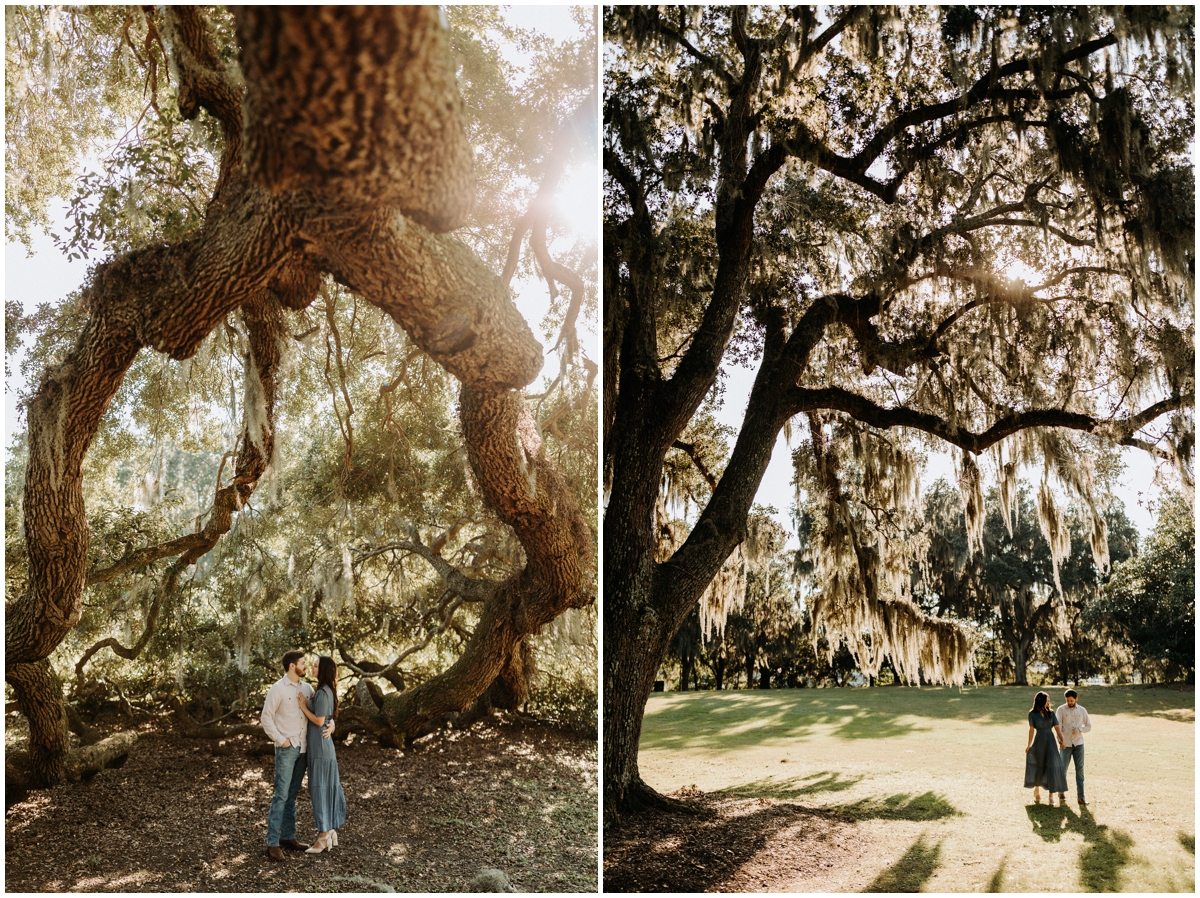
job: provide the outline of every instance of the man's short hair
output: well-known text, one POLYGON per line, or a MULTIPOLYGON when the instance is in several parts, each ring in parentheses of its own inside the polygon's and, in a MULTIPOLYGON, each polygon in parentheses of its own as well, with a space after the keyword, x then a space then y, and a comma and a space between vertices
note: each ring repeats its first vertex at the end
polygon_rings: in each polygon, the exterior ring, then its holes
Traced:
POLYGON ((305 652, 297 650, 293 650, 284 654, 281 662, 285 673, 288 671, 292 664, 296 663, 305 656, 305 652))
POLYGON ((1065 697, 1069 698, 1070 697, 1077 697, 1077 692, 1073 689, 1068 689, 1065 693, 1065 697))

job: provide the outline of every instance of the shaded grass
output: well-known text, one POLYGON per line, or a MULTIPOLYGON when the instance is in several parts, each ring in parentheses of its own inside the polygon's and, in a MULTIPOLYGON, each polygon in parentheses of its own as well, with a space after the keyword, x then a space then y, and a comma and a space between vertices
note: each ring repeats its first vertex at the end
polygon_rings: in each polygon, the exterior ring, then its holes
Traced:
POLYGON ((905 853, 900 859, 880 873, 863 891, 870 893, 905 893, 920 892, 923 886, 933 875, 940 865, 941 843, 930 846, 925 843, 925 837, 923 834, 905 853))
POLYGON ((1195 838, 1194 834, 1190 834, 1183 832, 1179 832, 1179 842, 1190 854, 1195 855, 1195 838))
POLYGON ((1006 869, 1007 855, 1001 861, 996 871, 989 881, 986 891, 989 893, 1000 893, 1004 891, 1004 880, 1006 869))
MULTIPOLYGON (((875 820, 931 821, 961 815, 946 799, 931 791, 917 796, 901 793, 881 798, 869 797, 852 803, 826 806, 825 810, 837 813, 856 821, 875 820)), ((839 772, 824 772, 804 777, 796 777, 784 780, 766 778, 716 791, 715 795, 785 800, 825 793, 841 792, 852 788, 864 779, 863 775, 843 777, 839 772)))
POLYGON ((904 793, 895 794, 882 799, 868 798, 850 804, 829 806, 827 809, 844 815, 858 821, 877 819, 882 820, 930 821, 953 816, 961 816, 959 812, 943 798, 931 791, 914 797, 904 793))
POLYGON ((1065 832, 1077 833, 1083 837, 1085 845, 1079 856, 1081 877, 1087 890, 1098 892, 1121 891, 1121 871, 1130 862, 1133 839, 1124 831, 1096 823, 1090 811, 1085 809, 1078 815, 1068 807, 1055 807, 1032 805, 1026 808, 1035 833, 1048 842, 1059 842, 1065 832))
MULTIPOLYGON (((716 691, 700 693, 669 693, 654 697, 647 707, 648 726, 642 732, 641 750, 710 749, 730 752, 740 747, 803 742, 832 735, 846 740, 891 740, 935 728, 937 720, 960 720, 982 725, 1003 727, 1024 721, 1036 687, 885 687, 869 688, 716 691)), ((1194 721, 1194 693, 1159 687, 1127 686, 1081 688, 1081 701, 1092 715, 1128 714, 1159 717, 1178 722, 1194 721)), ((1061 702, 1061 688, 1051 690, 1053 703, 1061 702)))
POLYGON ((740 797, 791 799, 822 793, 844 791, 852 788, 863 779, 863 775, 843 777, 839 772, 826 771, 805 777, 796 777, 784 780, 772 778, 765 778, 719 790, 715 794, 740 797))

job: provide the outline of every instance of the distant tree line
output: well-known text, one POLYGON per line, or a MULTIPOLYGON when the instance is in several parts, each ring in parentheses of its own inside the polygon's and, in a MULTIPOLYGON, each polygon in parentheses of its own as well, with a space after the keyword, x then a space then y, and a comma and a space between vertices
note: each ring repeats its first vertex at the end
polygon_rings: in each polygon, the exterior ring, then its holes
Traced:
MULTIPOLYGON (((1050 548, 1040 528, 1028 485, 1021 484, 1012 502, 1012 530, 1006 525, 996 490, 988 493, 982 551, 968 552, 960 491, 941 479, 927 490, 924 503, 924 557, 910 576, 914 600, 928 614, 969 624, 977 635, 973 672, 976 683, 1028 685, 1046 682, 1078 684, 1096 676, 1115 682, 1195 682, 1194 578, 1194 523, 1189 503, 1179 494, 1167 493, 1158 504, 1155 528, 1139 545, 1138 534, 1118 500, 1104 509, 1110 570, 1098 571, 1091 552, 1078 551, 1089 539, 1087 518, 1074 509, 1068 512, 1068 527, 1075 550, 1060 564, 1056 583, 1050 548)), ((809 601, 812 563, 803 549, 777 552, 767 563, 748 573, 744 605, 729 614, 724 630, 703 635, 698 606, 676 633, 660 675, 667 689, 795 688, 855 685, 887 685, 900 682, 887 658, 876 677, 862 673, 851 651, 842 643, 833 652, 822 628, 814 630, 809 601)), ((796 518, 803 544, 813 518, 801 509, 796 518)))

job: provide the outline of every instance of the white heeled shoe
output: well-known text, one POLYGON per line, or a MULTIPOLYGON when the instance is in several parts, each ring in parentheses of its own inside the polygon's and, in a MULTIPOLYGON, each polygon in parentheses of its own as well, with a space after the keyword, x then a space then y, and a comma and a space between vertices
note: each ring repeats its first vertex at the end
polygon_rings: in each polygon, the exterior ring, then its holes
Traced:
POLYGON ((338 840, 338 835, 336 830, 331 830, 331 837, 332 841, 331 843, 331 847, 337 847, 339 843, 338 840))
POLYGON ((318 854, 331 849, 333 844, 331 839, 319 837, 311 847, 306 850, 306 854, 318 854))

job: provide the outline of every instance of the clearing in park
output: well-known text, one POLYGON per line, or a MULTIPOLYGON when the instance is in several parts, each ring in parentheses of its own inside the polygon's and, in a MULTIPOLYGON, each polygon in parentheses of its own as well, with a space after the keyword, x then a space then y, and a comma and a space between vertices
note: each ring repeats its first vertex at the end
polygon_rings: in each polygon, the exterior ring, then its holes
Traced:
MULTIPOLYGON (((1195 888, 1194 690, 1155 687, 1084 687, 1079 698, 1094 722, 1086 741, 1086 811, 1076 803, 1074 769, 1069 770, 1067 807, 1051 808, 1023 788, 1025 718, 1038 687, 906 688, 900 687, 655 694, 648 704, 640 747, 641 775, 659 793, 701 805, 702 813, 657 813, 634 818, 605 838, 605 891, 820 891, 1039 892, 1114 891, 1193 892, 1195 888)), ((1060 704, 1062 688, 1043 687, 1060 704)))

